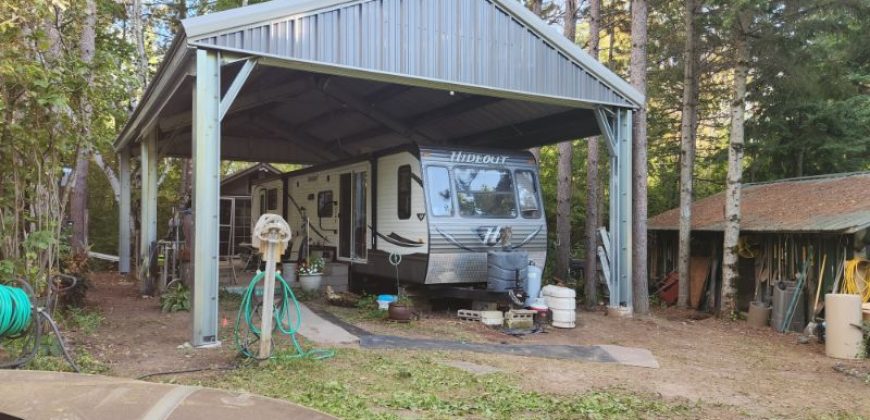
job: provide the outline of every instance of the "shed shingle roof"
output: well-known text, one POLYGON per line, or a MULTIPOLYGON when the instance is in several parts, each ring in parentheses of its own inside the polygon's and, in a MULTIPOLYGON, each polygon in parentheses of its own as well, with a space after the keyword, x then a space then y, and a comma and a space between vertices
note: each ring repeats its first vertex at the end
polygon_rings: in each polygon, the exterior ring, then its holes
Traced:
MULTIPOLYGON (((774 182, 745 185, 742 191, 741 231, 770 232, 813 232, 852 233, 870 227, 870 172, 861 172, 789 179, 774 182)), ((724 226, 724 209, 725 193, 723 192, 694 202, 692 208, 692 229, 703 231, 722 231, 724 226)), ((677 230, 679 225, 679 208, 674 208, 651 218, 648 223, 649 230, 677 230)))

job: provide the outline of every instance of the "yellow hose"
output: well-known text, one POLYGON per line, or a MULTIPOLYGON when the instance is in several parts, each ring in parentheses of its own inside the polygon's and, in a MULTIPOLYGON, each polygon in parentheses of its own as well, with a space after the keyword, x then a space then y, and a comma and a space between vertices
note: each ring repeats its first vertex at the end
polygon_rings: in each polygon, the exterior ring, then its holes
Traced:
POLYGON ((844 274, 843 293, 850 294, 860 295, 863 302, 870 302, 870 260, 856 258, 851 260, 847 260, 844 269, 844 274))

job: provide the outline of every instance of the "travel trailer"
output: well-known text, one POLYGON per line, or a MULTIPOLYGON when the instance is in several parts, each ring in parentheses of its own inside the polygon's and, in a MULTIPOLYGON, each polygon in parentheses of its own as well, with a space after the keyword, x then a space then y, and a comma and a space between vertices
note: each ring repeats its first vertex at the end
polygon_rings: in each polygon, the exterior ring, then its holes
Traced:
POLYGON ((317 249, 324 253, 325 258, 349 264, 350 286, 354 289, 367 280, 396 278, 396 267, 389 261, 397 262, 399 255, 398 276, 403 284, 441 285, 464 285, 487 282, 487 251, 507 248, 525 251, 538 267, 543 267, 546 258, 547 234, 536 160, 526 151, 482 150, 418 146, 414 145, 375 153, 343 161, 310 167, 257 181, 252 187, 252 224, 265 212, 281 214, 293 229, 293 239, 289 248, 290 260, 298 261, 317 249))

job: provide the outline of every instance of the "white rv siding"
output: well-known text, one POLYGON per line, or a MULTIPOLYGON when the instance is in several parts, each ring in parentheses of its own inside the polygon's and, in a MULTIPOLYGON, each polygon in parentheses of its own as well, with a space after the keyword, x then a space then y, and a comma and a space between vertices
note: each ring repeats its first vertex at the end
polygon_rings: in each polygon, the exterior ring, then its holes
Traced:
MULTIPOLYGON (((326 169, 321 171, 311 172, 289 177, 288 182, 289 195, 288 202, 287 221, 293 232, 293 237, 291 259, 299 259, 300 242, 306 233, 305 215, 307 215, 310 224, 308 228, 312 246, 334 247, 337 251, 339 239, 339 225, 340 193, 339 189, 340 175, 345 173, 366 171, 368 175, 366 187, 367 224, 371 225, 371 172, 369 162, 361 162, 339 167, 326 169), (334 204, 332 217, 318 218, 318 194, 325 191, 332 191, 334 204)), ((371 244, 371 234, 367 232, 366 243, 371 244)), ((347 261, 347 257, 337 259, 347 261)))
POLYGON ((405 220, 399 219, 398 208, 398 173, 400 168, 406 165, 410 166, 412 176, 421 179, 421 170, 420 161, 412 154, 408 152, 400 152, 395 154, 384 156, 378 159, 377 182, 377 223, 375 227, 378 233, 386 236, 393 233, 423 245, 419 247, 411 247, 395 245, 381 238, 377 240, 377 249, 389 253, 397 253, 403 255, 418 253, 428 253, 428 224, 426 217, 423 188, 417 181, 411 180, 411 213, 409 218, 405 220))

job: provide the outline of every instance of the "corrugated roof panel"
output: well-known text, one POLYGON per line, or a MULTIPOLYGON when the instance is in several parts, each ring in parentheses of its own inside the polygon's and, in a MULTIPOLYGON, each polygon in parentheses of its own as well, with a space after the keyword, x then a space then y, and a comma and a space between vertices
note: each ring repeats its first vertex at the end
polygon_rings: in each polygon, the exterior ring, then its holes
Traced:
POLYGON ((541 22, 532 22, 525 10, 504 0, 363 0, 342 2, 322 0, 305 2, 310 11, 301 11, 302 3, 288 3, 284 16, 278 4, 266 6, 256 5, 185 20, 191 43, 291 59, 296 59, 468 85, 596 103, 634 106, 642 97, 625 83, 572 44, 566 48, 561 39, 549 38, 553 32, 541 22), (238 25, 256 17, 259 21, 238 25))
MULTIPOLYGON (((741 215, 741 230, 761 232, 827 232, 850 233, 870 226, 870 202, 867 198, 870 191, 870 172, 865 172, 790 179, 776 182, 745 185, 742 192, 741 215)), ((692 230, 721 231, 724 227, 724 192, 694 202, 692 208, 692 230)), ((649 230, 677 230, 679 223, 679 208, 669 210, 650 219, 649 230)))

